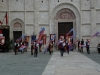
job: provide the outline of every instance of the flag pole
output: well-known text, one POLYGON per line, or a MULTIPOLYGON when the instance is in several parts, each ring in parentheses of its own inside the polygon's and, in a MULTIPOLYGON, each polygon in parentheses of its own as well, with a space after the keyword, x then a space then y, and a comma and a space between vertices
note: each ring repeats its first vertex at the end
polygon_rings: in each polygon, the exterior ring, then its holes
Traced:
POLYGON ((2 22, 1 20, 1 27, 3 23, 5 18, 6 18, 6 26, 8 22, 7 17, 7 11, 4 17, 2 22))

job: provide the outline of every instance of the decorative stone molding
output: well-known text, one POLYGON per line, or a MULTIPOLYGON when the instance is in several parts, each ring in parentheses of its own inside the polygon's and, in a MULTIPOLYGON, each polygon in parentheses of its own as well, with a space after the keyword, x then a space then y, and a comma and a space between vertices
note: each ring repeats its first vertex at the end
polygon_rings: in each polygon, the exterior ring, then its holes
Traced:
POLYGON ((11 38, 13 38, 13 31, 22 31, 22 35, 25 34, 25 25, 23 21, 21 19, 17 18, 13 20, 12 20, 10 28, 11 28, 10 32, 11 34, 11 38))
POLYGON ((68 20, 75 19, 75 15, 74 14, 70 9, 64 8, 60 10, 59 10, 57 14, 56 19, 67 19, 68 20))
POLYGON ((11 24, 12 26, 11 27, 12 31, 25 31, 25 26, 24 22, 20 19, 17 18, 13 20, 11 24))
POLYGON ((16 22, 13 26, 14 30, 16 28, 22 28, 22 25, 18 22, 16 22))

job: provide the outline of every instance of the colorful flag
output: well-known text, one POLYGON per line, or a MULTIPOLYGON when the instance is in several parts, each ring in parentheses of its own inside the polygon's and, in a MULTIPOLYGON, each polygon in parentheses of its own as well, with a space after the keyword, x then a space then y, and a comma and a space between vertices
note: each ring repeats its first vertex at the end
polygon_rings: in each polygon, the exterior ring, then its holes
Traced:
POLYGON ((72 29, 65 35, 69 35, 73 30, 73 27, 72 29))
POLYGON ((45 28, 41 28, 41 31, 38 33, 41 34, 45 31, 45 28))
POLYGON ((57 45, 61 44, 60 43, 60 38, 57 42, 57 45))
POLYGON ((69 32, 70 34, 73 30, 73 27, 69 32))
POLYGON ((73 34, 70 39, 72 40, 75 36, 73 34))
POLYGON ((51 41, 54 41, 56 37, 56 35, 54 35, 51 39, 51 41))
POLYGON ((8 23, 8 18, 7 11, 5 15, 6 21, 6 26, 8 23))
POLYGON ((27 47, 23 45, 19 48, 19 50, 23 50, 27 47))
POLYGON ((73 30, 73 36, 72 34, 71 39, 73 39, 76 35, 76 33, 74 29, 73 30))
POLYGON ((3 23, 1 20, 0 22, 1 26, 3 23))
POLYGON ((40 44, 44 43, 43 42, 43 40, 39 41, 40 44))
POLYGON ((86 45, 78 45, 81 47, 86 47, 86 45))
POLYGON ((21 37, 16 40, 20 42, 22 39, 22 37, 21 37))
POLYGON ((46 28, 41 28, 41 32, 40 30, 37 42, 38 42, 38 44, 41 39, 44 33, 45 29, 46 28))
POLYGON ((98 35, 99 34, 100 34, 99 32, 97 32, 90 38, 92 38, 98 35))
POLYGON ((47 52, 48 46, 46 46, 44 50, 44 54, 47 52))

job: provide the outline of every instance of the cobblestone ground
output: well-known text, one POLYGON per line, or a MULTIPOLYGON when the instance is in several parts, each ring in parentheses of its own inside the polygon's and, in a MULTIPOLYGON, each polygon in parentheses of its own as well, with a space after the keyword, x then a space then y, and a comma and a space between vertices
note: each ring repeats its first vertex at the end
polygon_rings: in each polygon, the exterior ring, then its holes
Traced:
POLYGON ((39 53, 41 52, 38 53, 38 57, 34 57, 33 54, 32 56, 29 50, 28 52, 26 52, 23 54, 20 53, 20 51, 18 55, 14 55, 14 52, 4 53, 0 53, 0 75, 42 75, 43 72, 48 62, 51 57, 51 55, 47 54, 49 53, 43 54, 43 52, 39 53))

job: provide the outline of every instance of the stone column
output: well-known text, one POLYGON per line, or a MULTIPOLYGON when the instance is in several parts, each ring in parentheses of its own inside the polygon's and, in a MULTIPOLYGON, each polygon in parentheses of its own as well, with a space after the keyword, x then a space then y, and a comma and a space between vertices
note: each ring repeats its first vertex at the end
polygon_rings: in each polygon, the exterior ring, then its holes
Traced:
POLYGON ((54 22, 55 25, 54 26, 56 37, 55 44, 58 40, 58 21, 56 20, 54 20, 55 24, 54 22))
POLYGON ((49 33, 52 34, 53 34, 53 28, 52 30, 53 22, 52 24, 53 20, 52 22, 54 15, 52 13, 51 4, 52 6, 51 2, 52 4, 52 0, 49 0, 49 29, 50 27, 49 33))
POLYGON ((34 11, 35 15, 35 24, 34 22, 35 26, 35 32, 34 32, 37 37, 38 37, 39 31, 39 8, 40 0, 35 0, 35 5, 34 3, 35 7, 34 5, 35 9, 34 8, 35 12, 34 11))
MULTIPOLYGON (((80 22, 81 26, 80 27, 79 26, 80 30, 76 32, 80 34, 76 36, 76 38, 81 40, 82 38, 83 40, 82 35, 82 17, 80 18, 81 19, 80 22), (80 32, 79 33, 79 31, 80 31, 80 32)), ((80 15, 82 16, 82 3, 83 4, 82 0, 80 0, 80 15)), ((78 28, 77 27, 77 29, 78 29, 78 28)))
MULTIPOLYGON (((96 9, 95 8, 96 4, 96 0, 90 0, 90 2, 91 8, 90 6, 91 10, 91 15, 90 13, 91 17, 90 15, 91 21, 91 36, 95 33, 97 32, 96 27, 96 9)), ((96 38, 98 37, 95 37, 91 38, 91 42, 90 40, 91 44, 91 47, 96 47, 97 45, 97 43, 96 38)), ((95 48, 90 48, 93 49, 95 48)))

